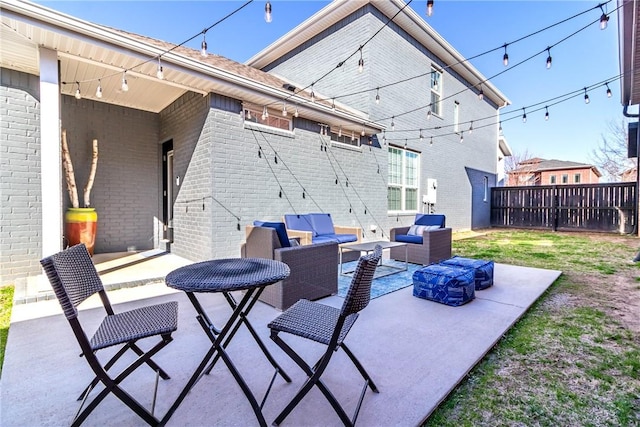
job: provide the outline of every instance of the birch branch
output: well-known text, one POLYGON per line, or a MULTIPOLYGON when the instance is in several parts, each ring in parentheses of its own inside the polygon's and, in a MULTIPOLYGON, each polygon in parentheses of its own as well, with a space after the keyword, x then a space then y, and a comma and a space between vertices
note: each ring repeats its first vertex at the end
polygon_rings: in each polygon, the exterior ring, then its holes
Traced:
POLYGON ((93 139, 93 151, 90 172, 87 184, 84 189, 84 207, 90 207, 90 193, 93 186, 95 176, 97 167, 98 155, 98 143, 97 139, 93 139))
POLYGON ((62 129, 62 148, 63 166, 65 174, 65 179, 67 184, 67 188, 72 207, 77 208, 79 207, 79 203, 77 189, 75 181, 75 176, 67 142, 66 130, 62 129))

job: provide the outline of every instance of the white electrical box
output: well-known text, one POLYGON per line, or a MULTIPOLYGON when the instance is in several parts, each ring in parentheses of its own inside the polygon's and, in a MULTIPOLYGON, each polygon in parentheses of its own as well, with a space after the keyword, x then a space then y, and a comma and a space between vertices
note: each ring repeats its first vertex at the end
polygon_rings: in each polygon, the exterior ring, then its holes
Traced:
POLYGON ((437 179, 427 179, 427 185, 426 192, 423 196, 423 203, 435 205, 437 198, 437 179))

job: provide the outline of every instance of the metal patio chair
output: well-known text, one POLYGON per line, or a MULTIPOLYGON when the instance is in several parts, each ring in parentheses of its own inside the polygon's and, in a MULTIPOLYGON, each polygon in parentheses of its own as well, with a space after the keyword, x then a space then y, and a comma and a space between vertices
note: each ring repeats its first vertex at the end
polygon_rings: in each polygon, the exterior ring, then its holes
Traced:
POLYGON ((157 425, 160 421, 153 415, 159 376, 165 379, 171 378, 150 358, 172 341, 171 335, 177 328, 178 303, 174 301, 135 309, 119 313, 114 312, 95 267, 84 244, 79 244, 40 261, 68 320, 81 349, 81 353, 95 374, 94 378, 77 400, 83 400, 72 422, 72 426, 79 426, 108 394, 112 393, 150 425, 157 425), (150 412, 118 385, 128 376, 144 363, 156 372, 155 386, 152 407, 150 412), (77 306, 98 292, 107 314, 93 336, 89 339, 79 320, 77 306), (128 349, 139 355, 137 359, 115 376, 107 372, 128 349), (96 356, 95 351, 116 345, 123 345, 109 361, 103 365, 96 356), (145 352, 135 343, 141 339, 158 335, 162 339, 149 350, 145 352), (103 383, 104 389, 85 405, 88 397, 93 389, 99 383, 103 383))
POLYGON ((347 335, 357 318, 359 312, 367 306, 370 300, 370 290, 375 270, 382 255, 382 250, 379 244, 371 254, 360 257, 349 289, 341 309, 336 308, 304 299, 300 300, 267 325, 271 330, 271 339, 304 370, 309 377, 294 397, 272 423, 279 426, 283 421, 313 387, 317 386, 329 402, 345 425, 351 426, 355 424, 367 387, 377 393, 377 388, 367 372, 343 341, 347 335), (365 380, 355 412, 351 419, 331 392, 322 381, 321 377, 333 355, 339 348, 343 349, 365 380), (280 332, 287 333, 327 345, 327 349, 318 361, 311 367, 279 336, 280 332))

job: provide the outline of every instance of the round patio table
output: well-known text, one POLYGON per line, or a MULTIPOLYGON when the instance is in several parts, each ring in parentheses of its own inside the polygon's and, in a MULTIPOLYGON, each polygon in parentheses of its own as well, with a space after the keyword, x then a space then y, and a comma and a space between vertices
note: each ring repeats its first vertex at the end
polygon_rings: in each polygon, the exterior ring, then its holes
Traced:
POLYGON ((255 304, 265 287, 288 277, 291 269, 285 264, 275 260, 256 258, 229 258, 200 262, 185 266, 171 272, 166 277, 165 281, 168 287, 184 291, 197 312, 196 318, 213 344, 185 387, 160 423, 164 425, 200 378, 205 373, 209 373, 218 359, 222 359, 240 386, 252 407, 260 425, 267 426, 261 410, 276 376, 281 375, 285 381, 291 382, 289 377, 273 358, 248 320, 247 315, 255 304), (231 360, 225 349, 242 323, 246 326, 265 356, 275 369, 275 373, 260 405, 255 397, 231 360), (222 293, 234 311, 221 329, 215 327, 197 298, 197 293, 222 293), (244 290, 244 295, 238 303, 230 292, 244 290))

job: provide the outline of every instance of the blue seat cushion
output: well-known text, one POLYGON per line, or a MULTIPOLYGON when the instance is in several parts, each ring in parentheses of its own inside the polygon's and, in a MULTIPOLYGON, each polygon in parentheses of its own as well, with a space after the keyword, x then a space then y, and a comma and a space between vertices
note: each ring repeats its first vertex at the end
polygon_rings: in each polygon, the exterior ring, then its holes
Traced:
POLYGON ((284 219, 286 224, 286 228, 293 230, 309 231, 314 233, 314 237, 316 234, 314 230, 310 219, 308 215, 290 214, 285 214, 284 219))
POLYGON ((280 222, 272 222, 254 221, 253 225, 255 226, 266 227, 275 229, 279 239, 281 247, 290 247, 291 245, 287 233, 286 228, 284 223, 280 222))
POLYGON ((460 306, 474 299, 475 293, 474 273, 472 269, 450 265, 438 264, 433 264, 422 268, 414 272, 412 277, 414 286, 413 293, 415 297, 422 298, 452 306, 460 306))
POLYGON ((357 236, 354 234, 326 234, 324 235, 319 235, 312 238, 312 243, 318 243, 331 242, 344 243, 353 242, 357 241, 357 236))
POLYGON ((433 226, 435 225, 441 228, 445 228, 445 215, 437 214, 423 214, 417 213, 415 219, 414 224, 421 225, 433 226))
POLYGON ((494 262, 490 260, 463 258, 465 257, 453 256, 455 257, 439 262, 443 265, 450 265, 462 267, 471 268, 474 272, 475 286, 475 290, 482 290, 491 287, 493 284, 494 270, 494 262))
POLYGON ((309 213, 308 216, 310 220, 313 229, 318 236, 327 235, 334 235, 335 233, 333 222, 330 214, 326 213, 309 213))
POLYGON ((423 242, 423 237, 420 235, 406 235, 398 234, 400 235, 395 235, 395 240, 396 242, 400 242, 418 244, 422 244, 423 242))

